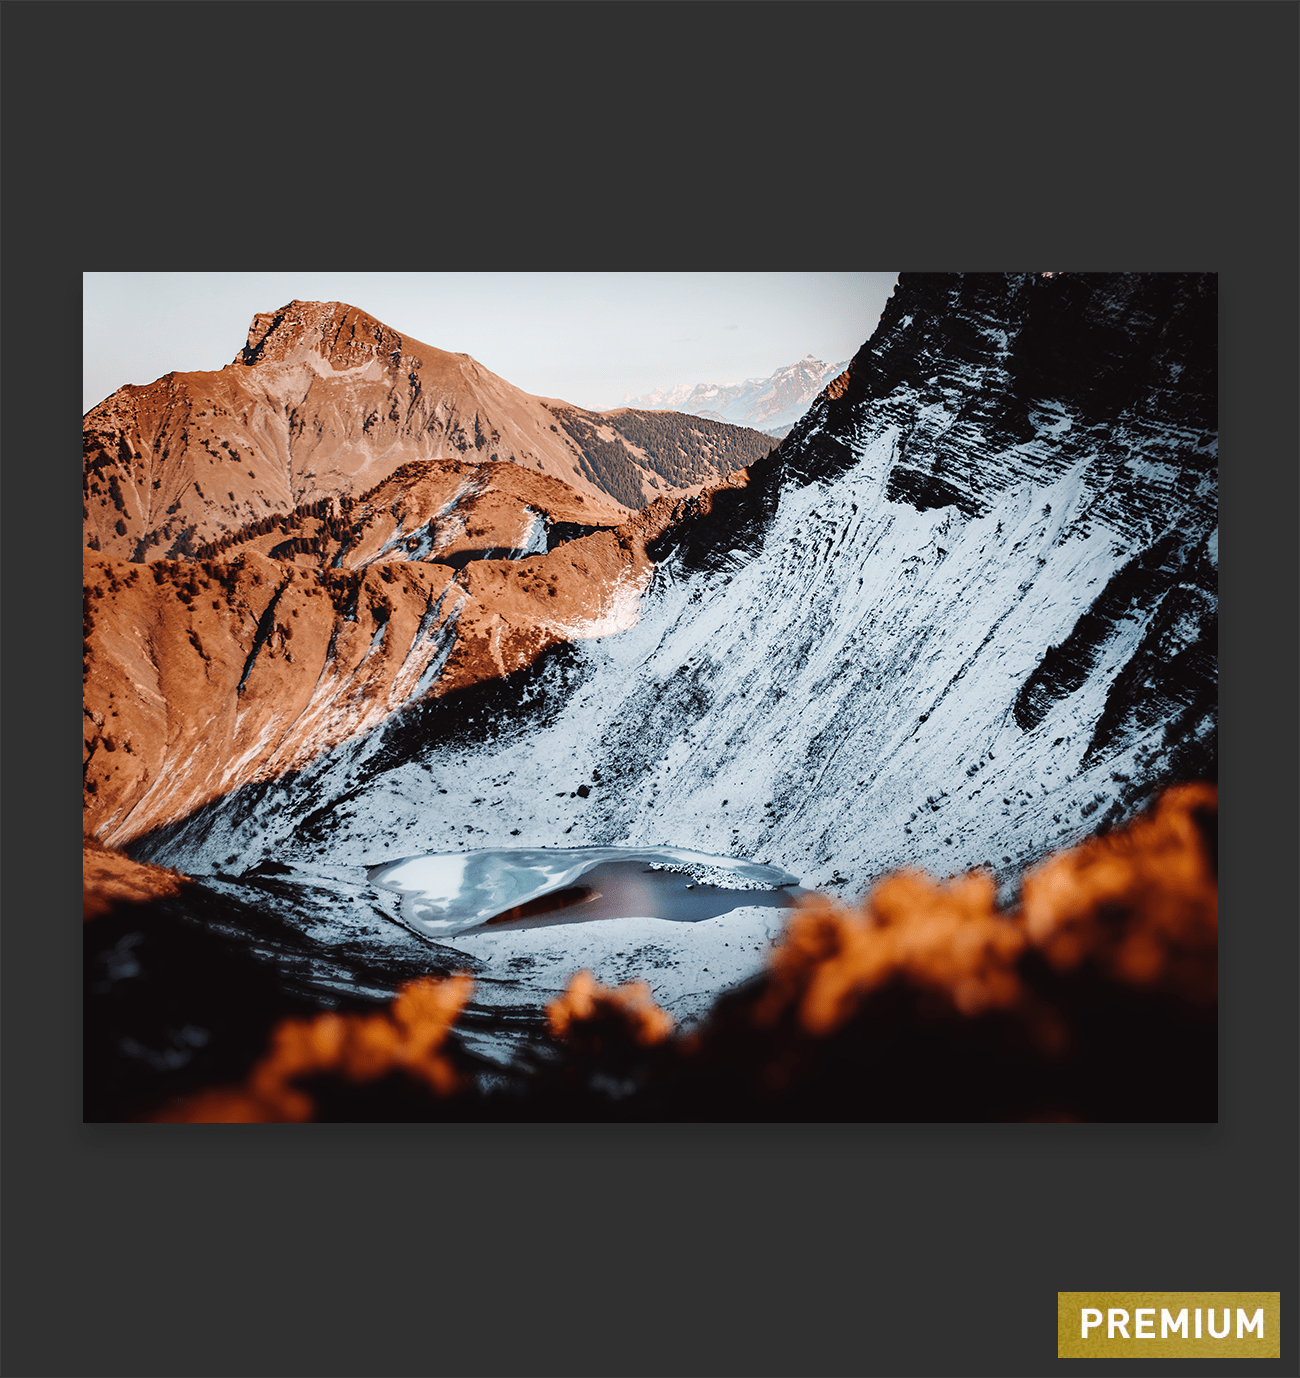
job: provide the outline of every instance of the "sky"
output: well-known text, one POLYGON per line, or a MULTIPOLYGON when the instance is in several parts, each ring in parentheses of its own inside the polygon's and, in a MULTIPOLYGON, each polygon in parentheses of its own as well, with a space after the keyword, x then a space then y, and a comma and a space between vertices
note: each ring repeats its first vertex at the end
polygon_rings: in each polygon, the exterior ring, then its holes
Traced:
POLYGON ((871 334, 898 274, 850 272, 698 273, 220 273, 108 273, 83 274, 83 413, 125 384, 148 384, 170 371, 220 370, 245 345, 251 317, 297 300, 342 301, 366 311, 394 330, 441 349, 467 354, 523 391, 597 410, 618 406, 627 398, 685 383, 733 383, 769 374, 812 353, 828 364, 850 359, 871 334))

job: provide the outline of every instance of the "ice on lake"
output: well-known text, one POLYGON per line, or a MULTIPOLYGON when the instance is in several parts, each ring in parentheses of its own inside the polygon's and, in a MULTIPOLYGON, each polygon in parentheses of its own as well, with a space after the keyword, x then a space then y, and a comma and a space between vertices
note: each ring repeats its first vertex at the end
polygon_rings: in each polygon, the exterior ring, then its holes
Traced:
POLYGON ((794 901, 784 887, 797 886, 799 878, 773 865, 673 848, 592 847, 568 849, 493 849, 406 857, 367 870, 372 886, 399 894, 401 917, 412 930, 429 938, 447 937, 495 921, 517 926, 613 917, 653 917, 693 922, 723 914, 740 905, 788 907, 794 901))

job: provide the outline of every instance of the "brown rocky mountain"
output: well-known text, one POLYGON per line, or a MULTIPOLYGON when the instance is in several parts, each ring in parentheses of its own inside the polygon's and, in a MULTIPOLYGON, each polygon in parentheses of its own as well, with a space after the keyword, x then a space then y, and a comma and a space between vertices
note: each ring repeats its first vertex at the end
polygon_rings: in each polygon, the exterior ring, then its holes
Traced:
POLYGON ((538 476, 561 480, 586 502, 589 524, 614 524, 663 494, 710 485, 768 453, 773 441, 757 432, 693 418, 632 412, 594 413, 522 392, 469 357, 424 345, 344 303, 295 302, 254 318, 244 347, 230 365, 216 372, 171 373, 146 386, 124 386, 89 412, 84 421, 83 536, 88 547, 114 559, 137 561, 184 558, 263 521, 313 504, 359 497, 411 462, 510 462, 538 476))
MULTIPOLYGON (((429 462, 405 465, 360 499, 318 501, 224 539, 200 559, 125 560, 85 551, 83 700, 85 831, 118 847, 241 786, 300 769, 323 750, 368 732, 405 705, 520 670, 553 644, 620 631, 636 621, 639 594, 652 569, 644 544, 711 499, 662 499, 624 523, 558 480, 506 463, 429 462)), ((744 473, 729 477, 726 487, 744 483, 744 473)))
POLYGON ((508 674, 553 645, 630 627, 650 569, 644 541, 662 533, 706 483, 744 484, 744 463, 767 454, 772 442, 755 432, 690 418, 628 411, 599 414, 523 393, 464 355, 433 349, 342 303, 295 303, 254 319, 241 355, 218 373, 173 373, 147 386, 122 388, 85 417, 84 777, 87 833, 118 846, 242 786, 302 768, 323 750, 365 733, 406 704, 508 674))

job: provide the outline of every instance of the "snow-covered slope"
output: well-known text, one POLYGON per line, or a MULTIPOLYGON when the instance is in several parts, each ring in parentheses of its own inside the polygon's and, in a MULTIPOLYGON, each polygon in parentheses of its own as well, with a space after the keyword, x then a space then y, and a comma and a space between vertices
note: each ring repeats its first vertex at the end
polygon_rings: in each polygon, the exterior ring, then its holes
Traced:
POLYGON ((847 367, 847 361, 829 365, 810 354, 798 362, 778 369, 768 377, 748 379, 738 384, 724 385, 705 383, 694 385, 685 384, 666 390, 657 390, 637 398, 627 397, 622 405, 635 408, 670 410, 754 428, 768 433, 789 428, 802 416, 827 384, 847 367))
MULTIPOLYGON (((132 850, 192 873, 242 870, 265 858, 334 877, 405 856, 484 847, 673 847, 757 860, 848 896, 901 864, 945 874, 986 864, 1008 885, 1035 859, 1135 810, 1169 779, 1214 775, 1217 522, 1214 277, 1154 275, 904 275, 873 338, 767 462, 648 548, 658 562, 634 627, 603 639, 562 646, 521 674, 415 710, 322 755, 293 779, 238 792, 132 850)), ((548 991, 579 965, 595 965, 600 980, 644 973, 664 998, 687 984, 697 1002, 757 966, 767 927, 751 943, 731 919, 694 925, 639 918, 463 937, 459 950, 497 963, 497 994, 548 991)))

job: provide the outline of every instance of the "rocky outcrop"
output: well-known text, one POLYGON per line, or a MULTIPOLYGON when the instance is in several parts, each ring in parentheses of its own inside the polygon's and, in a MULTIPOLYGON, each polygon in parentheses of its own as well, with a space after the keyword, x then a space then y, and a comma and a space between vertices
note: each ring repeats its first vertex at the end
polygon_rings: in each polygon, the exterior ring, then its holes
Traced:
POLYGON ((706 565, 710 548, 760 532, 773 516, 783 487, 833 480, 857 465, 867 442, 885 440, 878 499, 926 511, 953 507, 965 518, 986 514, 1000 495, 1020 485, 1053 483, 1086 461, 1085 483, 1094 515, 1140 546, 1176 524, 1195 530, 1194 545, 1217 521, 1217 325, 1215 276, 1205 274, 902 274, 875 333, 773 453, 749 467, 750 483, 706 526, 679 534, 682 556, 706 565))
MULTIPOLYGON (((247 549, 228 561, 157 561, 146 567, 87 553, 85 567, 83 724, 86 830, 118 846, 250 783, 293 773, 326 749, 364 734, 423 696, 444 694, 521 669, 552 645, 624 629, 635 620, 638 595, 651 569, 634 531, 599 531, 512 559, 477 558, 454 564, 415 559, 406 542, 388 537, 386 555, 343 568, 323 567, 317 552, 304 565, 247 549)), ((500 492, 450 543, 512 541, 530 521, 521 505, 500 492)), ((390 521, 423 510, 428 493, 419 489, 388 509, 390 521)), ((363 523, 355 555, 385 536, 363 523)))
POLYGON ((221 371, 170 374, 146 386, 126 385, 90 411, 84 419, 83 523, 85 544, 102 555, 139 562, 189 557, 252 526, 324 502, 358 499, 407 463, 510 463, 538 476, 562 480, 610 521, 625 517, 669 488, 714 481, 772 447, 769 438, 721 425, 688 484, 668 484, 637 443, 622 439, 618 422, 525 393, 463 354, 449 353, 405 336, 346 303, 295 302, 254 318, 244 349, 221 371), (601 455, 598 469, 570 431, 582 425, 600 433, 601 455))
MULTIPOLYGON (((716 574, 770 538, 784 494, 819 484, 830 494, 850 474, 860 498, 851 511, 946 513, 923 559, 947 560, 960 534, 997 515, 975 558, 1027 566, 1013 601, 1026 607, 1043 597, 1045 643, 1017 685, 1010 716, 1022 733, 1033 734, 1064 705, 1082 706, 1104 685, 1103 699, 1088 707, 1081 764, 1089 770, 1143 742, 1137 758, 1116 762, 1113 780, 1084 803, 1087 818, 1103 803, 1112 822, 1149 798, 1159 782, 1215 776, 1217 703, 1217 455, 1215 278, 1201 274, 903 275, 875 334, 774 453, 750 467, 747 486, 718 496, 708 513, 680 524, 647 547, 656 560, 675 555, 684 569, 716 574), (1037 526, 1006 536, 1036 494, 1043 494, 1037 526), (1082 567, 1069 562, 1091 542, 1099 549, 1082 567), (1063 624, 1055 622, 1062 597, 1076 613, 1063 624)), ((1005 640, 1012 623, 997 619, 979 651, 1007 662, 1005 640)), ((973 599, 940 615, 962 621, 981 616, 973 599)))
POLYGON ((143 904, 180 895, 190 878, 172 870, 135 861, 121 852, 105 847, 94 839, 83 838, 83 922, 111 913, 117 907, 143 904))

